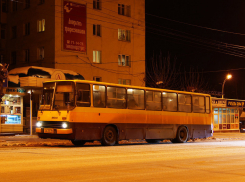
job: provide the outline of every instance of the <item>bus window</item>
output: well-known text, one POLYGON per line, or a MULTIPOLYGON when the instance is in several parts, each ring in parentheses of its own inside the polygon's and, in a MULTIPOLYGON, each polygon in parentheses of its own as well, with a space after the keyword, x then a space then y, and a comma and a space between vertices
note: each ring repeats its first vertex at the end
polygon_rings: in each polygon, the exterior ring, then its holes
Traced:
POLYGON ((128 109, 144 109, 144 90, 134 89, 130 89, 132 88, 128 89, 127 90, 127 103, 128 109))
POLYGON ((206 97, 206 113, 210 113, 210 97, 206 97))
POLYGON ((177 93, 170 93, 164 92, 162 93, 163 103, 163 110, 166 111, 177 111, 177 93))
POLYGON ((105 107, 105 86, 99 85, 93 85, 93 106, 96 107, 103 107, 101 108, 105 107))
POLYGON ((56 91, 54 99, 54 109, 70 109, 74 107, 75 107, 74 98, 74 82, 57 82, 56 87, 56 91))
POLYGON ((90 86, 89 84, 77 83, 76 87, 77 91, 77 98, 76 102, 77 106, 86 107, 90 107, 90 86))
POLYGON ((204 103, 205 101, 203 96, 193 96, 193 112, 198 113, 204 113, 205 111, 205 103, 204 103))
POLYGON ((149 110, 154 110, 158 111, 161 110, 161 92, 147 91, 146 92, 146 109, 149 110))
POLYGON ((182 94, 178 94, 178 110, 181 112, 191 112, 191 95, 182 94))
POLYGON ((53 93, 54 93, 55 83, 44 83, 43 86, 43 92, 40 108, 42 110, 50 110, 52 105, 53 93))
POLYGON ((107 107, 112 108, 117 108, 122 109, 126 108, 126 90, 125 88, 111 87, 107 87, 107 107))

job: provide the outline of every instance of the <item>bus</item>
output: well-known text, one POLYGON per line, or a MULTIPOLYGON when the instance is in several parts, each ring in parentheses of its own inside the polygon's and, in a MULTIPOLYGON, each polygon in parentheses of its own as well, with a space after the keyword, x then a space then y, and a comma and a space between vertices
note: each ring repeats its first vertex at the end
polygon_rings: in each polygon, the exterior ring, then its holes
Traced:
POLYGON ((212 116, 210 95, 198 93, 134 86, 82 80, 64 80, 60 81, 52 81, 43 83, 43 91, 41 103, 38 113, 36 127, 36 132, 40 138, 65 139, 71 140, 73 144, 79 146, 83 145, 87 142, 100 141, 102 145, 108 146, 112 146, 123 140, 135 139, 144 140, 149 143, 158 143, 163 140, 170 140, 176 143, 184 143, 191 139, 212 137, 213 133, 212 116))

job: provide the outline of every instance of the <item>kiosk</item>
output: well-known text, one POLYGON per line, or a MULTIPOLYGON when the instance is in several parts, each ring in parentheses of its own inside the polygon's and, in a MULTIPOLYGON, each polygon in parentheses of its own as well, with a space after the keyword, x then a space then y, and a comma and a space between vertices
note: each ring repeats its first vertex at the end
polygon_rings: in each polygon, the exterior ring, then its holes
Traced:
POLYGON ((230 99, 212 98, 213 118, 214 133, 215 132, 240 132, 239 125, 239 117, 242 110, 245 105, 245 101, 239 100, 230 99))
POLYGON ((1 108, 1 119, 0 132, 5 133, 5 132, 10 133, 8 132, 18 133, 23 132, 23 97, 25 94, 25 90, 22 88, 4 88, 3 91, 5 95, 2 97, 1 108))

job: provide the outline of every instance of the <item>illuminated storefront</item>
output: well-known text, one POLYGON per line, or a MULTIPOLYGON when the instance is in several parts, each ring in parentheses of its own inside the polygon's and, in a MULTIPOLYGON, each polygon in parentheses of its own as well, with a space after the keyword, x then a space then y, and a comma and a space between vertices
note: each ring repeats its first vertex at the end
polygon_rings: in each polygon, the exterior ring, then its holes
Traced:
POLYGON ((4 90, 4 94, 6 94, 2 97, 1 108, 1 119, 0 132, 12 132, 16 133, 19 132, 23 132, 23 97, 25 94, 25 90, 21 88, 5 88, 4 90))
POLYGON ((214 131, 219 132, 238 132, 240 131, 239 126, 239 119, 240 113, 241 113, 245 103, 245 101, 237 100, 226 99, 212 98, 213 117, 213 121, 214 131))

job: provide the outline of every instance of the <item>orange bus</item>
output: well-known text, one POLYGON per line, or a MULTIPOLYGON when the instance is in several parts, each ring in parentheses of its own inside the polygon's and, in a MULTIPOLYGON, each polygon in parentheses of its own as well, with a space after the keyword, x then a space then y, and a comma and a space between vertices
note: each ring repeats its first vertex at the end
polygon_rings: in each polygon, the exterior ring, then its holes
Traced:
POLYGON ((117 144, 119 140, 138 139, 144 139, 149 143, 157 143, 167 138, 173 142, 186 143, 189 139, 202 138, 206 138, 213 135, 212 115, 210 95, 198 93, 134 86, 82 80, 66 80, 64 81, 57 81, 45 82, 43 85, 43 91, 42 100, 38 114, 36 128, 36 132, 40 138, 66 139, 70 140, 75 145, 82 145, 87 142, 100 141, 102 145, 111 146, 117 144))

